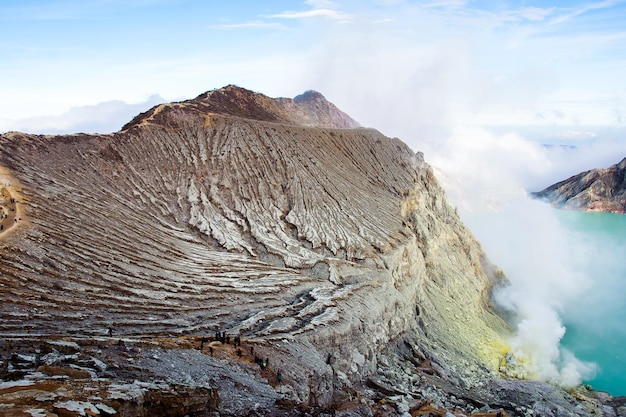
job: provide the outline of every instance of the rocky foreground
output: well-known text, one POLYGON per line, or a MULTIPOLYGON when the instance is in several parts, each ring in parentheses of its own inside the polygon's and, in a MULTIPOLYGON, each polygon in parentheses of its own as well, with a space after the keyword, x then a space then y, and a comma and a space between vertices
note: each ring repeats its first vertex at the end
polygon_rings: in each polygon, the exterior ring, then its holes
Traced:
POLYGON ((583 211, 610 212, 622 214, 626 213, 626 158, 606 169, 595 169, 583 172, 558 183, 552 185, 541 191, 531 194, 535 197, 549 202, 554 206, 558 208, 583 211))
MULTIPOLYGON (((462 375, 454 375, 444 365, 430 360, 408 343, 384 349, 376 356, 377 366, 357 383, 347 383, 345 374, 336 372, 336 382, 328 381, 333 393, 325 399, 323 391, 312 391, 307 402, 299 401, 295 389, 307 379, 300 371, 303 366, 318 366, 315 348, 299 346, 301 363, 294 362, 286 346, 261 340, 244 339, 238 344, 194 336, 61 338, 47 337, 4 338, 2 350, 13 354, 3 357, 3 366, 0 370, 0 415, 5 416, 240 416, 338 416, 463 416, 486 417, 515 416, 609 416, 624 415, 626 398, 614 399, 605 394, 580 389, 568 393, 540 382, 494 379, 477 383, 470 370, 462 375)), ((325 366, 332 368, 338 359, 330 355, 325 366)))
POLYGON ((622 401, 581 388, 568 392, 543 383, 505 378, 509 328, 491 305, 491 290, 505 281, 452 208, 421 154, 414 154, 405 144, 359 125, 314 91, 292 99, 273 99, 231 85, 185 102, 160 105, 139 116, 115 134, 47 136, 11 132, 0 136, 0 161, 4 212, 13 213, 11 227, 0 231, 0 315, 1 351, 0 416, 103 416, 314 415, 551 416, 626 415, 622 401))

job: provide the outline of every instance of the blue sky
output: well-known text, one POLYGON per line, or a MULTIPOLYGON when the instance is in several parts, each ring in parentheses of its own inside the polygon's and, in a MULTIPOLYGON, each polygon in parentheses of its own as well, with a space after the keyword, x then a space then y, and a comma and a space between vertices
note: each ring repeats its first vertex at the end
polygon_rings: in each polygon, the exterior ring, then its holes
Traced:
POLYGON ((128 113, 164 101, 185 99, 231 83, 273 96, 293 96, 308 89, 316 89, 365 125, 376 127, 389 134, 401 134, 423 125, 621 126, 626 120, 626 2, 617 0, 545 2, 541 1, 389 0, 230 1, 194 0, 3 0, 0 6, 0 130, 62 131, 77 127, 107 130, 107 117, 118 118, 111 126, 121 126, 128 113), (409 118, 411 126, 398 130, 409 118), (98 112, 101 120, 91 120, 98 112))

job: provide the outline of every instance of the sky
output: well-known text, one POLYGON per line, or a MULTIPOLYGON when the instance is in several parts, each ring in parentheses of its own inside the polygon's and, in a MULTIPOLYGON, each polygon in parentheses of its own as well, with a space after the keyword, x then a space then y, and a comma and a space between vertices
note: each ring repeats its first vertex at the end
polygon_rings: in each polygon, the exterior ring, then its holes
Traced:
POLYGON ((310 89, 317 90, 364 126, 373 127, 390 136, 399 137, 416 151, 423 151, 453 203, 494 262, 501 266, 512 284, 496 298, 516 314, 514 345, 521 356, 533 358, 538 378, 574 384, 594 369, 563 352, 558 345, 565 331, 559 314, 599 284, 576 267, 589 257, 579 255, 599 250, 573 238, 547 205, 527 198, 529 193, 588 169, 619 163, 626 153, 626 0, 511 1, 503 0, 265 0, 226 1, 204 0, 3 0, 0 4, 0 132, 16 130, 32 133, 114 132, 139 113, 159 103, 189 99, 211 89, 233 84, 274 97, 292 97, 310 89))
POLYGON ((267 1, 159 0, 3 0, 0 4, 0 131, 17 130, 55 133, 80 128, 84 130, 116 130, 125 122, 122 117, 160 102, 192 98, 207 90, 234 84, 272 96, 292 97, 311 88, 319 91, 361 123, 398 136, 409 112, 416 127, 461 125, 566 127, 554 133, 579 138, 595 134, 587 126, 622 127, 626 121, 626 3, 619 0, 590 1, 348 0, 267 1), (109 127, 106 116, 115 121, 109 127), (125 104, 133 107, 124 113, 125 104))

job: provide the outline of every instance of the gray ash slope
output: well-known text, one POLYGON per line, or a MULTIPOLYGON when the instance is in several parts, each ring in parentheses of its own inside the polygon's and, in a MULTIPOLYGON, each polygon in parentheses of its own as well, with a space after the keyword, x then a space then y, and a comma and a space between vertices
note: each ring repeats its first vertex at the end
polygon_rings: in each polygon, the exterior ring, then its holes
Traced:
POLYGON ((598 211, 620 213, 626 213, 626 158, 619 162, 605 169, 601 168, 589 170, 578 174, 550 186, 541 191, 532 193, 533 197, 544 200, 559 208, 583 211, 598 211))
MULTIPOLYGON (((292 99, 273 99, 231 85, 184 102, 159 105, 135 118, 117 134, 44 136, 11 132, 0 136, 0 165, 16 196, 23 218, 0 240, 0 330, 4 335, 103 337, 111 327, 117 337, 151 337, 212 334, 215 329, 239 334, 279 356, 287 378, 276 395, 293 403, 335 407, 358 393, 371 411, 378 391, 416 403, 430 401, 439 409, 471 410, 492 405, 511 410, 535 403, 564 410, 560 415, 580 415, 577 401, 557 389, 538 399, 543 386, 509 400, 514 389, 498 379, 497 370, 507 346, 508 327, 493 310, 489 292, 501 279, 453 208, 422 157, 400 141, 362 127, 314 91, 292 99)), ((194 380, 188 375, 176 384, 194 380)))

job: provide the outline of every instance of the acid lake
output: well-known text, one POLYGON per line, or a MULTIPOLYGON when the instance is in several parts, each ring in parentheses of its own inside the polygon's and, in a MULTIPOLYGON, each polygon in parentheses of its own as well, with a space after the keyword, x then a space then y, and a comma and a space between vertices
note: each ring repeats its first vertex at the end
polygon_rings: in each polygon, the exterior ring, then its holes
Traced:
POLYGON ((587 249, 585 262, 582 263, 583 272, 589 277, 590 286, 574 305, 568 305, 563 312, 563 318, 567 331, 561 345, 575 354, 579 359, 597 364, 598 370, 594 378, 584 382, 592 385, 594 389, 608 392, 615 396, 626 395, 626 230, 626 215, 609 213, 598 213, 567 211, 558 211, 557 216, 562 223, 577 236, 587 249))

